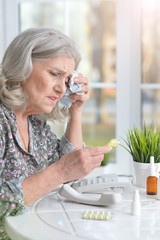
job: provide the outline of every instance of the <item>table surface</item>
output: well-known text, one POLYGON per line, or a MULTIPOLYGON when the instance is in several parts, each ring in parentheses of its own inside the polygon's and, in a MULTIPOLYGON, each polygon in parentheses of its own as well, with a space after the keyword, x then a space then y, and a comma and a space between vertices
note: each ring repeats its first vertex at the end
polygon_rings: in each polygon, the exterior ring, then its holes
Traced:
POLYGON ((12 217, 11 216, 6 218, 5 226, 10 237, 14 240, 51 240, 55 239, 60 240, 76 240, 80 239, 105 240, 133 240, 137 239, 148 240, 152 239, 155 240, 160 240, 160 200, 157 200, 157 196, 150 196, 146 195, 145 189, 136 188, 134 185, 133 187, 124 189, 122 203, 107 207, 100 207, 92 206, 70 202, 59 196, 58 191, 53 192, 36 202, 27 213, 18 216, 12 217), (87 210, 111 212, 111 217, 108 221, 83 219, 83 213, 87 210), (131 215, 131 205, 134 189, 139 189, 141 202, 141 216, 139 217, 131 215))

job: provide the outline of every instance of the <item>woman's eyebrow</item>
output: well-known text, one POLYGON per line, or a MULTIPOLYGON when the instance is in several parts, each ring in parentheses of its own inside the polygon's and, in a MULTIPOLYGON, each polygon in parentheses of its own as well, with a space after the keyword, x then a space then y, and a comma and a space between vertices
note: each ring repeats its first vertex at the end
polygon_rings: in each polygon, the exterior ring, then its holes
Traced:
MULTIPOLYGON (((64 75, 68 73, 56 67, 51 67, 50 65, 50 67, 53 71, 57 71, 59 73, 64 75)), ((69 76, 71 79, 72 75, 73 74, 69 74, 68 78, 69 76)))
POLYGON ((58 68, 49 66, 52 70, 59 72, 59 73, 66 74, 66 72, 58 68))

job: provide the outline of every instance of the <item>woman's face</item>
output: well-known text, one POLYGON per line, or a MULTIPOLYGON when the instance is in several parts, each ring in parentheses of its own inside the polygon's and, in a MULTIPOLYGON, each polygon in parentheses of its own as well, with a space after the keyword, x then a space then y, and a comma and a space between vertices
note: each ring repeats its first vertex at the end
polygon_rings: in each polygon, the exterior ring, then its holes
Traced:
POLYGON ((23 86, 25 91, 27 94, 29 99, 27 111, 28 114, 46 113, 50 113, 58 100, 65 94, 67 88, 67 84, 75 68, 75 60, 66 56, 57 56, 46 61, 36 62, 33 63, 33 70, 29 78, 28 78, 23 86))

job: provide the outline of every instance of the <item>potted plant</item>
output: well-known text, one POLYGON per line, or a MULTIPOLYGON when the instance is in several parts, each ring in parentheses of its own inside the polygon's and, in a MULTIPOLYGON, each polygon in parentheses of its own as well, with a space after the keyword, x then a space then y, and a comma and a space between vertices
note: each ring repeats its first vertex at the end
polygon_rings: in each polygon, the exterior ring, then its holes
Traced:
POLYGON ((150 125, 146 126, 145 124, 140 128, 136 127, 130 128, 127 134, 126 139, 122 138, 124 141, 126 145, 125 146, 121 144, 120 145, 124 148, 131 154, 133 161, 133 162, 135 169, 136 180, 136 184, 141 187, 145 187, 146 185, 146 179, 149 174, 148 169, 149 169, 150 157, 154 155, 154 159, 156 168, 160 166, 160 131, 155 127, 152 126, 154 125, 150 125))

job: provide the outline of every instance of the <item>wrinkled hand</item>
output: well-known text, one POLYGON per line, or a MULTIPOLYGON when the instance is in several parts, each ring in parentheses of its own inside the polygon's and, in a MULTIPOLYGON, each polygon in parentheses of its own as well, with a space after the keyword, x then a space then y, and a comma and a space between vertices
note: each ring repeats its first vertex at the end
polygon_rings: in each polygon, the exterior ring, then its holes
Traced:
POLYGON ((75 77, 74 80, 75 83, 84 84, 84 88, 80 91, 77 92, 84 92, 84 94, 82 95, 78 95, 74 94, 69 96, 72 100, 73 99, 77 101, 73 102, 71 107, 70 110, 78 109, 80 110, 85 102, 89 99, 89 83, 88 78, 84 77, 80 72, 78 75, 78 77, 75 77))
POLYGON ((83 148, 76 150, 74 150, 62 156, 60 160, 54 164, 57 164, 57 170, 59 173, 60 178, 61 176, 61 182, 64 183, 70 181, 76 180, 83 177, 87 175, 95 168, 99 167, 104 157, 104 153, 108 153, 111 149, 108 147, 104 146, 105 147, 91 147, 83 148))

